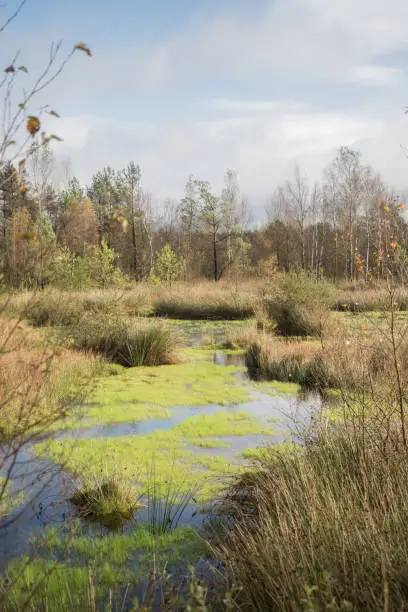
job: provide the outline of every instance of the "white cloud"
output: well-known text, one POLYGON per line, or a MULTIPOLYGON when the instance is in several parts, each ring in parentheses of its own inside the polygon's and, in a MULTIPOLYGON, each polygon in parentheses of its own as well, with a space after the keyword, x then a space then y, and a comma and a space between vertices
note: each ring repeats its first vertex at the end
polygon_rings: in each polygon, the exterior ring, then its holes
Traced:
POLYGON ((350 81, 363 84, 363 85, 384 86, 396 86, 402 82, 404 75, 403 69, 380 66, 370 65, 363 65, 361 66, 355 66, 350 69, 350 81))
MULTIPOLYGON (((109 164, 120 168, 132 158, 143 167, 146 187, 160 197, 180 195, 189 173, 194 173, 220 187, 224 170, 231 166, 239 171, 243 189, 250 198, 261 200, 273 191, 278 182, 288 177, 297 161, 315 179, 341 145, 361 147, 367 159, 399 186, 404 184, 408 163, 399 147, 408 126, 402 110, 406 103, 406 78, 400 67, 403 53, 408 51, 408 2, 403 0, 341 0, 271 0, 264 11, 254 9, 251 16, 220 8, 218 15, 207 21, 196 20, 190 29, 173 34, 164 31, 160 42, 125 41, 112 50, 105 46, 102 33, 93 46, 94 57, 77 56, 45 96, 66 118, 50 126, 66 141, 57 147, 58 156, 71 156, 73 169, 85 182, 97 169, 109 164), (381 96, 375 94, 363 86, 382 87, 381 96), (189 116, 182 116, 185 108, 189 116)), ((27 52, 33 62, 38 57, 37 39, 48 40, 48 33, 27 39, 27 52)), ((116 10, 111 28, 124 15, 116 10)))
MULTIPOLYGON (((83 57, 74 60, 52 90, 62 100, 69 99, 89 101, 91 97, 103 95, 110 97, 115 93, 120 98, 139 92, 161 92, 170 87, 201 88, 204 92, 207 86, 217 80, 220 87, 233 81, 244 84, 274 82, 282 77, 304 83, 315 82, 320 79, 346 83, 351 81, 386 86, 399 79, 400 71, 386 63, 384 56, 406 49, 408 44, 408 3, 404 0, 343 0, 339 2, 324 0, 270 0, 266 10, 254 10, 250 18, 232 10, 224 12, 221 6, 218 16, 209 21, 197 21, 189 29, 173 34, 165 32, 161 41, 147 44, 136 41, 125 41, 110 49, 105 46, 102 32, 101 39, 95 41, 94 56, 89 62, 83 57)), ((31 31, 24 42, 23 55, 31 64, 39 57, 38 42, 48 40, 48 32, 40 32, 34 37, 31 31)), ((6 45, 2 45, 4 49, 14 48, 11 33, 6 45)), ((112 18, 112 30, 116 19, 123 19, 123 14, 119 11, 112 18)))
POLYGON ((281 102, 262 100, 239 100, 218 98, 209 101, 208 107, 215 110, 242 114, 264 112, 274 110, 282 106, 281 102))
POLYGON ((266 199, 278 183, 290 175, 296 162, 300 163, 313 179, 318 177, 323 166, 329 162, 338 147, 345 145, 357 146, 362 142, 368 142, 372 149, 378 148, 387 126, 376 120, 360 116, 335 113, 317 113, 279 104, 271 105, 271 110, 266 111, 255 102, 253 107, 261 112, 222 119, 206 119, 156 124, 134 123, 93 116, 72 117, 61 121, 59 133, 65 137, 65 142, 57 147, 57 157, 71 157, 73 170, 84 182, 88 181, 92 173, 105 165, 124 166, 132 158, 143 168, 145 187, 159 198, 180 196, 189 173, 210 181, 216 189, 220 189, 224 172, 228 167, 239 171, 243 191, 251 198, 258 200, 266 199))
POLYGON ((204 75, 222 75, 227 78, 251 78, 273 73, 295 76, 303 81, 321 77, 346 82, 352 78, 384 85, 398 77, 398 71, 379 62, 378 58, 406 47, 408 43, 408 4, 403 0, 391 0, 385 4, 382 0, 346 0, 340 3, 323 0, 273 0, 265 14, 255 11, 253 19, 245 19, 232 12, 222 14, 212 21, 197 25, 194 29, 165 39, 153 50, 144 50, 132 58, 140 86, 160 88, 169 84, 202 79, 204 75))

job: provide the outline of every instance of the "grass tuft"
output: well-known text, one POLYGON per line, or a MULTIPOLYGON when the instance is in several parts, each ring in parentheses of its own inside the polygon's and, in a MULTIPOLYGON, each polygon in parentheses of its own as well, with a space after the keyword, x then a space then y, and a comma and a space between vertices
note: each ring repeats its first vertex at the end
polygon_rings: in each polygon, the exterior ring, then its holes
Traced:
POLYGON ((70 497, 70 501, 77 507, 81 517, 97 522, 111 529, 117 529, 134 518, 139 503, 136 495, 129 483, 121 479, 115 473, 107 477, 98 479, 94 482, 79 489, 70 497))
POLYGON ((89 350, 102 354, 114 362, 127 367, 154 366, 174 363, 177 361, 176 352, 178 341, 174 332, 168 327, 161 323, 140 320, 134 321, 115 316, 107 317, 99 317, 84 315, 75 327, 71 328, 70 332, 73 344, 77 348, 89 350))

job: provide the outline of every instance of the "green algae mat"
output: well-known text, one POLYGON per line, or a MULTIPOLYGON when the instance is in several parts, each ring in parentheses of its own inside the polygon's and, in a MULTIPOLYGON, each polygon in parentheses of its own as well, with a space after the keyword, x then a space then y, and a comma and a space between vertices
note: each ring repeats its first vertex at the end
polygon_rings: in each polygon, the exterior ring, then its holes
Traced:
POLYGON ((250 401, 250 390, 242 386, 237 375, 246 369, 238 366, 221 366, 205 361, 166 366, 114 369, 114 374, 99 380, 84 405, 77 410, 75 416, 68 418, 65 423, 65 428, 90 427, 97 425, 134 422, 152 419, 168 419, 174 407, 217 405, 232 405, 250 401))

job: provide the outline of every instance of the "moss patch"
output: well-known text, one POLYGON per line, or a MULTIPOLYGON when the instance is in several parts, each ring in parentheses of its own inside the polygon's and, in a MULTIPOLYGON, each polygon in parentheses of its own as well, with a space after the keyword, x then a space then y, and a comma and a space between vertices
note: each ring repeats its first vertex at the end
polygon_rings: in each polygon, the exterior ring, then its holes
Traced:
POLYGON ((301 387, 296 383, 285 382, 275 381, 264 381, 260 382, 252 383, 252 387, 256 390, 271 396, 284 395, 295 396, 301 391, 301 387))
POLYGON ((188 418, 173 428, 185 438, 190 440, 196 438, 204 438, 212 436, 241 436, 252 435, 271 434, 272 430, 270 428, 263 426, 255 419, 243 411, 235 412, 229 412, 221 411, 215 414, 206 414, 188 418))
POLYGON ((194 493, 201 500, 209 499, 220 486, 219 476, 237 471, 239 467, 221 457, 196 454, 188 448, 198 440, 216 436, 240 436, 273 433, 272 429, 261 424, 244 412, 227 412, 221 411, 212 415, 201 415, 189 418, 167 431, 156 431, 146 436, 128 436, 104 439, 71 440, 73 439, 52 440, 36 445, 37 455, 46 456, 58 463, 64 463, 69 471, 81 473, 87 479, 91 479, 103 469, 107 475, 118 473, 133 483, 138 483, 141 493, 150 485, 153 472, 157 496, 161 495, 170 488, 176 494, 194 493))
POLYGON ((220 448, 218 449, 226 448, 230 448, 231 445, 222 441, 222 440, 214 438, 190 438, 190 444, 196 447, 203 448, 213 449, 220 448))
MULTIPOLYGON (((114 375, 99 380, 95 390, 90 395, 86 404, 77 411, 77 415, 65 421, 65 427, 87 427, 103 424, 133 422, 154 419, 168 419, 171 415, 170 407, 177 406, 228 405, 241 403, 250 400, 249 391, 240 385, 234 374, 246 370, 242 367, 232 366, 221 366, 205 361, 197 363, 189 363, 176 365, 115 370, 114 375)), ((197 355, 208 357, 207 353, 197 351, 197 355)))
POLYGON ((135 555, 139 556, 144 553, 164 553, 168 561, 177 561, 181 555, 185 555, 187 545, 190 553, 194 551, 202 553, 205 548, 203 540, 192 527, 180 527, 164 533, 152 533, 146 525, 136 525, 130 534, 120 534, 112 533, 101 536, 96 535, 64 534, 59 530, 55 528, 48 529, 43 539, 42 550, 46 549, 59 552, 63 558, 75 558, 81 563, 95 562, 100 565, 106 563, 120 567, 132 560, 135 555))
POLYGON ((250 461, 267 461, 279 456, 280 455, 299 451, 301 447, 291 442, 286 441, 279 444, 275 444, 265 447, 249 448, 242 452, 241 456, 250 461))
POLYGON ((42 540, 42 552, 58 553, 59 559, 66 559, 66 562, 57 562, 42 558, 31 560, 25 557, 11 563, 8 567, 6 577, 0 580, 0 594, 7 593, 3 609, 7 612, 21 610, 31 592, 30 609, 65 610, 82 610, 95 609, 89 603, 90 593, 97 610, 106 608, 106 594, 108 589, 112 589, 114 609, 122 609, 126 602, 126 610, 133 600, 132 589, 155 568, 159 580, 165 573, 167 564, 182 561, 196 562, 206 551, 205 543, 194 530, 188 527, 178 528, 168 534, 152 535, 146 526, 136 526, 130 535, 111 534, 100 537, 94 536, 90 537, 63 535, 56 529, 49 529, 42 540), (125 593, 129 590, 129 596, 125 602, 125 593))

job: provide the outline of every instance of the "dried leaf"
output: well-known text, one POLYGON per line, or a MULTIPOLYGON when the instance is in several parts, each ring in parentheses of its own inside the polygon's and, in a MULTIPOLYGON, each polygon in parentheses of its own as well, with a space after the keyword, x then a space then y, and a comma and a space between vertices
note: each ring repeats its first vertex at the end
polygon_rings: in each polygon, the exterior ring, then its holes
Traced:
POLYGON ((60 118, 60 116, 56 111, 52 110, 48 112, 50 113, 49 114, 52 116, 57 117, 55 118, 60 118))
POLYGON ((92 55, 90 50, 88 46, 83 42, 77 43, 79 44, 74 45, 74 49, 76 49, 80 50, 84 52, 89 56, 91 56, 92 55))
POLYGON ((18 106, 20 109, 24 109, 25 108, 25 104, 23 103, 19 103, 18 106))
POLYGON ((25 164, 26 160, 24 159, 23 159, 19 161, 18 166, 19 173, 22 174, 25 170, 25 164))
POLYGON ((26 72, 24 73, 28 73, 28 69, 23 65, 22 65, 17 68, 21 71, 26 72))
POLYGON ((28 191, 28 186, 27 188, 25 184, 21 185, 19 190, 21 194, 25 195, 28 191))
POLYGON ((15 71, 15 69, 13 65, 11 65, 9 66, 5 69, 6 74, 7 73, 14 73, 15 71))
POLYGON ((41 125, 39 120, 38 117, 32 116, 28 116, 26 124, 26 128, 29 133, 33 136, 40 130, 40 125, 41 125))
POLYGON ((6 147, 16 145, 16 141, 15 140, 11 140, 6 143, 6 147))
POLYGON ((63 140, 64 139, 55 134, 51 134, 48 138, 50 140, 55 140, 59 142, 62 142, 63 140))

